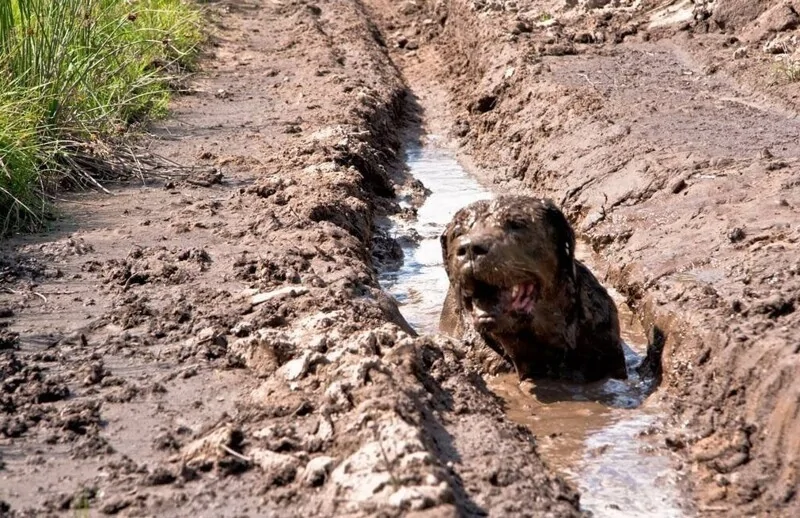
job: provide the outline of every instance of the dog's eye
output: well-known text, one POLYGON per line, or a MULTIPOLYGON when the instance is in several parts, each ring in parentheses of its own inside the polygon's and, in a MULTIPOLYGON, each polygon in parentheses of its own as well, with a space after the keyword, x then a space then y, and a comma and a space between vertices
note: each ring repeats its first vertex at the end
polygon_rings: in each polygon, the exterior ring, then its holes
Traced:
POLYGON ((511 219, 506 221, 505 225, 508 230, 522 230, 527 226, 525 221, 520 219, 511 219))

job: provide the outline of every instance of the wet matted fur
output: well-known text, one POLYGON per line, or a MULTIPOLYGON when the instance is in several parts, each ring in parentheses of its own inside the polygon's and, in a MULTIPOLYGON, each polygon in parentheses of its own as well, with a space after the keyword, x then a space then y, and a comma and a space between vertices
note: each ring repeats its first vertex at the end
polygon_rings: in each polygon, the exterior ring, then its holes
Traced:
POLYGON ((486 345, 512 363, 520 378, 553 378, 588 382, 610 377, 625 379, 627 375, 616 306, 607 292, 589 270, 574 257, 575 241, 574 232, 564 215, 551 201, 524 196, 501 196, 494 199, 475 202, 458 211, 441 236, 442 253, 450 285, 440 319, 440 331, 457 338, 470 339, 478 346, 486 345))

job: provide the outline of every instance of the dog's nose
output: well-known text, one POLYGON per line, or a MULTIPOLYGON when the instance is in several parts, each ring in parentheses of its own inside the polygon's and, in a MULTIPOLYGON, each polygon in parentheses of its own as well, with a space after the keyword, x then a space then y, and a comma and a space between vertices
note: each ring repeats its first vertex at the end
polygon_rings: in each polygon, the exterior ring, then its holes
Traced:
POLYGON ((457 255, 463 259, 474 259, 484 255, 488 254, 491 245, 488 240, 479 238, 468 238, 463 240, 457 249, 457 255))

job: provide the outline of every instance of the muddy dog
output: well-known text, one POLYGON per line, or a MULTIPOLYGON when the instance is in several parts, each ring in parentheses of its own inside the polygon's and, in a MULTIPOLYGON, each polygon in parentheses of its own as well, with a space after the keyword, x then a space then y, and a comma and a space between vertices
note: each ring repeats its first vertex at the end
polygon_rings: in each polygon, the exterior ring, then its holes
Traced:
POLYGON ((444 264, 450 283, 440 320, 440 331, 456 338, 474 337, 512 363, 521 379, 551 378, 590 383, 608 377, 626 379, 627 375, 616 306, 606 291, 588 269, 574 257, 575 247, 574 232, 564 215, 551 201, 522 196, 501 196, 492 200, 474 202, 457 212, 440 237, 444 264))

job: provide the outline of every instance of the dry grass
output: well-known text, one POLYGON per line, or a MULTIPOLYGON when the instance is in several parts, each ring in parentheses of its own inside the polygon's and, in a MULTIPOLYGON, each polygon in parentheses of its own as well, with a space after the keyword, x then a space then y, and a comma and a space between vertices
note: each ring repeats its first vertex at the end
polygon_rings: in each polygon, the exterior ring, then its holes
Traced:
POLYGON ((775 79, 775 82, 791 82, 789 83, 800 81, 800 61, 790 56, 783 56, 773 65, 773 75, 775 79))

